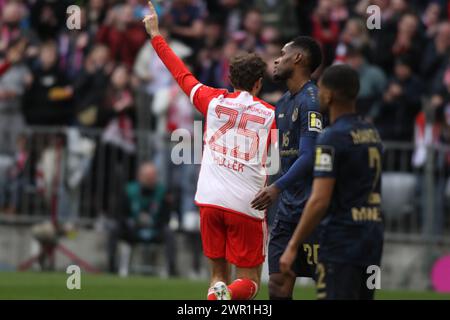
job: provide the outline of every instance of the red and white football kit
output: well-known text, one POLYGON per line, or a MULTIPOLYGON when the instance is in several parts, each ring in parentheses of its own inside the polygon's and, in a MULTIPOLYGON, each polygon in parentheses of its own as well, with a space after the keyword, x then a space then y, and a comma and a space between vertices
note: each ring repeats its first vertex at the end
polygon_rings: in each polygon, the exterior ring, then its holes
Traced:
POLYGON ((192 103, 205 117, 206 126, 204 136, 204 148, 195 201, 200 208, 202 241, 205 255, 210 258, 223 258, 239 267, 255 267, 264 262, 267 238, 266 212, 252 209, 250 204, 259 190, 265 186, 267 177, 264 164, 271 135, 271 129, 275 129, 275 108, 245 91, 230 93, 226 90, 211 88, 200 83, 173 52, 161 36, 157 36, 152 39, 152 44, 156 52, 192 103))

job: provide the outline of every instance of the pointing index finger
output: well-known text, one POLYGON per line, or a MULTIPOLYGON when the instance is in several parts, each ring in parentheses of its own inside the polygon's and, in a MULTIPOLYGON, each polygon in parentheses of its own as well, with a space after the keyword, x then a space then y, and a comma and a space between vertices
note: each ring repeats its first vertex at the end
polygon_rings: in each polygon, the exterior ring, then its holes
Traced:
POLYGON ((148 5, 150 12, 151 13, 155 13, 155 9, 151 1, 148 1, 148 5))

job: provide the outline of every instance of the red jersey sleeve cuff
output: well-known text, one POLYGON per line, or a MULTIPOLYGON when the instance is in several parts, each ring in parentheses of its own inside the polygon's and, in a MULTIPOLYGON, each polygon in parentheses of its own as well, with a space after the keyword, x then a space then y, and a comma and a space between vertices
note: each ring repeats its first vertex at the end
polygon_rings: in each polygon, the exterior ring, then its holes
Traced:
POLYGON ((156 35, 158 36, 153 37, 151 40, 152 45, 155 45, 162 42, 165 42, 164 38, 160 35, 156 35))

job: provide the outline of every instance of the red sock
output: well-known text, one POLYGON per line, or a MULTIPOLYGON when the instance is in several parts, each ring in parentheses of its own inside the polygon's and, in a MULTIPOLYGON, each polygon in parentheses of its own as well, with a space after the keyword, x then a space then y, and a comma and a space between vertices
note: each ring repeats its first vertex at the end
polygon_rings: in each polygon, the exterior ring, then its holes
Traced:
POLYGON ((214 293, 214 289, 213 288, 209 288, 207 298, 207 300, 217 300, 217 299, 214 293))
POLYGON ((256 295, 258 288, 257 284, 253 281, 249 279, 238 279, 228 286, 228 288, 231 294, 232 300, 249 300, 253 299, 256 295))

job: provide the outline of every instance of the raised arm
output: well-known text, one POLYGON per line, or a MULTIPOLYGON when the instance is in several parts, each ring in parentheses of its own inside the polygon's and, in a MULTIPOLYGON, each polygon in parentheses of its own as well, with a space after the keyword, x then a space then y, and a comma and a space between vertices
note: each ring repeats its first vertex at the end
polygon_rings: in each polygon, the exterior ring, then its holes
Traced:
POLYGON ((194 96, 196 92, 201 85, 199 81, 192 74, 177 55, 172 50, 159 32, 159 27, 158 16, 152 3, 149 0, 148 5, 150 11, 149 15, 145 16, 143 21, 147 32, 150 36, 152 40, 152 45, 161 60, 170 72, 181 88, 188 97, 190 97, 192 103, 194 103, 194 96))
POLYGON ((170 48, 159 32, 158 21, 158 16, 155 9, 149 0, 148 5, 151 13, 145 17, 143 21, 148 34, 149 34, 152 39, 152 45, 161 60, 162 61, 183 90, 190 99, 192 104, 204 115, 206 115, 210 101, 219 96, 227 93, 227 89, 217 89, 206 86, 199 82, 186 67, 183 62, 170 48))
POLYGON ((187 68, 181 60, 172 50, 168 45, 165 40, 161 35, 158 35, 154 37, 153 36, 151 42, 153 47, 160 58, 172 75, 186 95, 190 97, 193 89, 199 82, 192 74, 187 68))

